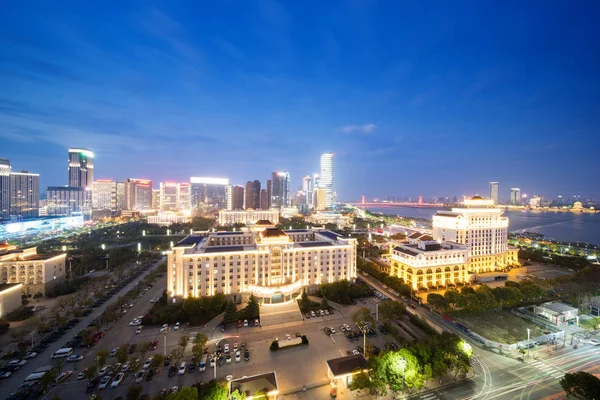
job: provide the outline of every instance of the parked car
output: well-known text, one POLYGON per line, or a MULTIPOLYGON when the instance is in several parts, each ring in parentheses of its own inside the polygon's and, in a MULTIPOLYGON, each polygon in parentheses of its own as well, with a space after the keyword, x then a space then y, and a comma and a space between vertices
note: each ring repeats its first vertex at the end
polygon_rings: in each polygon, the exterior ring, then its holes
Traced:
POLYGON ((114 357, 120 348, 119 347, 115 347, 117 348, 112 349, 110 353, 110 357, 114 357))
POLYGON ((99 370, 98 375, 102 377, 102 376, 106 375, 106 373, 110 370, 110 366, 105 365, 99 370))
POLYGON ((154 373, 152 369, 148 369, 148 371, 147 371, 145 380, 148 381, 152 380, 154 373))
POLYGON ((244 359, 245 361, 249 361, 250 357, 250 354, 248 350, 247 349, 244 353, 244 359))
POLYGON ((143 369, 145 370, 149 369, 153 359, 153 357, 151 357, 149 358, 145 361, 143 365, 143 369))
POLYGON ((241 360, 241 353, 239 350, 235 352, 235 361, 238 362, 241 360))
POLYGON ((98 389, 100 390, 105 389, 110 381, 110 377, 108 376, 104 376, 100 381, 99 386, 98 384, 98 389))
POLYGON ((137 335, 141 333, 143 329, 143 326, 140 326, 136 329, 135 334, 137 335))
POLYGON ((124 373, 120 372, 115 377, 112 383, 111 384, 111 388, 116 388, 119 386, 123 379, 125 375, 124 373))
POLYGON ((121 372, 125 373, 126 372, 129 370, 131 363, 129 362, 125 362, 121 368, 121 372))
POLYGON ((182 361, 179 367, 178 371, 178 375, 184 375, 186 371, 186 369, 187 363, 184 361, 182 361))
POLYGON ((170 377, 174 376, 177 372, 177 368, 173 365, 169 368, 168 372, 168 376, 170 377))
POLYGON ((139 370, 135 375, 135 384, 140 383, 143 381, 146 374, 146 371, 144 370, 139 370))
POLYGON ((180 324, 178 321, 174 326, 173 329, 175 330, 179 330, 180 324))
POLYGON ((69 362, 76 362, 82 360, 84 357, 81 355, 77 354, 73 354, 67 358, 66 361, 69 362))

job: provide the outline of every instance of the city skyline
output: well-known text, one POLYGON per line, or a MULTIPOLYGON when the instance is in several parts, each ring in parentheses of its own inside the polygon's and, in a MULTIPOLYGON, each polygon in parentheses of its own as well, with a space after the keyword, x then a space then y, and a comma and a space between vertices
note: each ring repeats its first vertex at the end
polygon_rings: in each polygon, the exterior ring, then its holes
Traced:
POLYGON ((96 177, 122 180, 133 175, 158 181, 183 180, 190 176, 225 176, 239 184, 274 171, 289 170, 295 188, 300 177, 319 168, 318 157, 324 150, 336 153, 338 200, 406 194, 430 197, 448 193, 486 193, 486 182, 497 180, 504 188, 519 187, 528 193, 571 193, 594 198, 600 197, 593 173, 600 165, 594 152, 600 138, 594 134, 597 123, 598 53, 587 50, 599 48, 599 29, 590 18, 598 5, 590 3, 575 8, 559 3, 532 13, 528 7, 492 7, 487 4, 459 5, 438 4, 435 16, 418 7, 396 4, 320 5, 318 13, 306 13, 307 7, 299 3, 268 2, 243 6, 232 17, 222 5, 140 5, 107 8, 100 13, 77 2, 67 8, 14 6, 2 14, 5 60, 0 71, 0 83, 11 96, 0 97, 0 139, 4 157, 10 159, 14 169, 41 173, 41 187, 65 184, 65 148, 78 145, 95 151, 96 177), (103 18, 113 21, 114 29, 104 30, 103 18), (149 154, 160 155, 160 166, 149 154))

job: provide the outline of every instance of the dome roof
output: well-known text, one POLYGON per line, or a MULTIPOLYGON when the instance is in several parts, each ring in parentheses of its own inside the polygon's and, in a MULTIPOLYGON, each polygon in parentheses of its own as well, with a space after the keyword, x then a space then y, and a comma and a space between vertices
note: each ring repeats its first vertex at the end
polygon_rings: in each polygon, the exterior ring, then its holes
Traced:
POLYGON ((477 196, 474 196, 470 199, 473 200, 484 200, 481 196, 475 195, 477 196))

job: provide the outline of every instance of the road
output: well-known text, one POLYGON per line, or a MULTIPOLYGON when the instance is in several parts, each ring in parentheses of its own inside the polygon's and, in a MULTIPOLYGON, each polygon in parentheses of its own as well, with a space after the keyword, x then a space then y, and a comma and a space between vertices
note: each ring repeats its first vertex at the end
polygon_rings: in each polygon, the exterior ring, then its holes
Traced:
MULTIPOLYGON (((16 390, 25 378, 35 370, 41 367, 53 364, 52 354, 64 346, 63 345, 79 332, 87 327, 89 323, 99 316, 106 308, 120 297, 135 287, 138 283, 161 263, 165 260, 163 258, 156 262, 147 270, 129 284, 119 291, 114 296, 101 306, 93 309, 93 311, 89 316, 80 318, 80 322, 66 333, 63 337, 53 343, 43 352, 35 358, 28 360, 27 364, 13 374, 10 378, 3 382, 2 387, 3 393, 11 393, 16 390)), ((141 311, 140 301, 137 301, 135 306, 130 312, 134 312, 137 305, 141 311)), ((68 370, 72 367, 72 363, 66 363, 64 370, 68 370)), ((166 283, 160 287, 160 294, 165 289, 166 283)), ((158 291, 157 284, 152 288, 158 291)), ((103 344, 107 341, 102 339, 103 344)))
MULTIPOLYGON (((472 344, 474 356, 472 362, 474 377, 469 379, 455 382, 437 389, 423 392, 409 396, 410 399, 434 400, 439 399, 461 399, 465 400, 480 399, 489 400, 493 399, 530 400, 536 399, 557 400, 565 398, 559 380, 568 372, 584 371, 592 373, 600 373, 600 346, 595 346, 588 344, 581 344, 576 348, 568 346, 549 353, 545 347, 531 351, 530 357, 525 357, 525 363, 480 348, 478 344, 462 333, 443 323, 433 314, 423 306, 418 305, 416 309, 407 308, 408 312, 422 317, 439 330, 445 330, 456 334, 472 344)), ((402 301, 381 287, 381 283, 371 277, 361 276, 359 277, 372 287, 396 301, 402 301)))

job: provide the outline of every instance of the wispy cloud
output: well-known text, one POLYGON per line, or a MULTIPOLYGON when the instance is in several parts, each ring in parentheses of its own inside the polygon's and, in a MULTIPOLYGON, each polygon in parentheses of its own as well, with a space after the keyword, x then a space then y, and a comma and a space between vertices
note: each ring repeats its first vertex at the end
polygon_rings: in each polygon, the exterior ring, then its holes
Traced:
POLYGON ((356 133, 354 132, 361 133, 372 133, 377 127, 376 125, 372 123, 367 123, 369 124, 359 125, 346 125, 340 128, 340 132, 345 133, 356 133))

